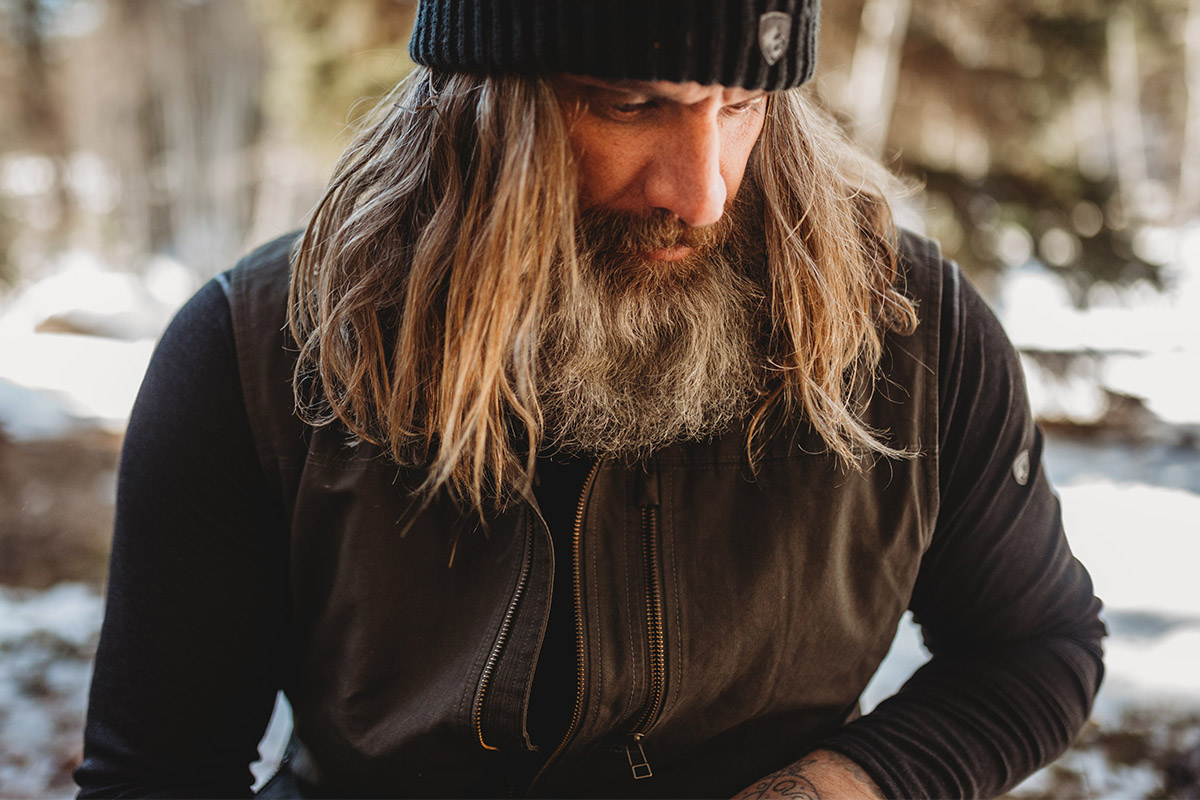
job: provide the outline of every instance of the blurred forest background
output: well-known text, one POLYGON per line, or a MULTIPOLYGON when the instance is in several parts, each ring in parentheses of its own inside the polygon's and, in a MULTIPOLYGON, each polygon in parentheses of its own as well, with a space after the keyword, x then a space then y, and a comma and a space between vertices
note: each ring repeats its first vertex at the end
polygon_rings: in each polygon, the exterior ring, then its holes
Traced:
MULTIPOLYGON (((251 246, 302 224, 358 116, 405 74, 414 0, 0 0, 0 796, 70 796, 69 770, 78 760, 86 679, 99 618, 121 431, 152 344, 178 305, 251 246)), ((1052 437, 1051 475, 1062 488, 1068 518, 1090 504, 1138 529, 1160 519, 1169 535, 1155 555, 1154 577, 1170 584, 1170 560, 1200 539, 1200 413, 1196 413, 1200 251, 1200 0, 826 0, 822 15, 820 67, 812 90, 863 147, 914 181, 901 213, 904 222, 937 238, 993 302, 1025 358, 1035 408, 1052 437)), ((1021 790, 1023 796, 1200 796, 1200 685, 1186 677, 1151 687, 1130 684, 1130 698, 1093 726, 1073 753, 1021 790)), ((1193 588, 1154 603, 1137 594, 1114 606, 1108 594, 1114 657, 1122 630, 1133 649, 1200 637, 1200 603, 1193 588)), ((1094 559, 1130 563, 1129 545, 1114 536, 1094 559)), ((1178 580, 1193 585, 1194 558, 1178 580)))

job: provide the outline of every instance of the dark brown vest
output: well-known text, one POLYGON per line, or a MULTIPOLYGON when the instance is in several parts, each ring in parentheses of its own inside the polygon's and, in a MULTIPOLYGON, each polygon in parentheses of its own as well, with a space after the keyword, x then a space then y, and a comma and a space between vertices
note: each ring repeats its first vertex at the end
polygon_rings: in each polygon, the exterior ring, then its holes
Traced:
POLYGON ((860 475, 843 469, 802 424, 769 442, 756 474, 748 472, 741 435, 669 447, 635 469, 603 461, 587 489, 575 554, 552 555, 547 531, 531 508, 518 507, 485 523, 440 495, 424 506, 413 492, 423 476, 398 467, 370 446, 349 447, 337 428, 309 429, 293 414, 291 375, 295 348, 284 327, 291 235, 256 251, 226 276, 246 405, 264 470, 284 504, 291 529, 290 559, 296 677, 288 689, 297 728, 291 770, 307 792, 360 795, 488 795, 526 788, 512 775, 529 746, 522 724, 554 579, 575 581, 584 680, 573 733, 533 789, 544 794, 727 796, 799 755, 854 713, 859 695, 887 652, 910 595, 937 516, 938 353, 941 262, 934 243, 906 235, 907 292, 917 301, 922 322, 914 335, 888 337, 883 379, 869 404, 866 422, 922 454, 908 461, 882 461, 860 475), (654 776, 635 780, 643 754, 654 776))

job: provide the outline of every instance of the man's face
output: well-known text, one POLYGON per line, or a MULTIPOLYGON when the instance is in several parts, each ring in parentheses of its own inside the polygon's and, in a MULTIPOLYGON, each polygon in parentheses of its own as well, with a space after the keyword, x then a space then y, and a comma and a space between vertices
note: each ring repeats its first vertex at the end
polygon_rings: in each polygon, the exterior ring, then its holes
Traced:
MULTIPOLYGON (((557 89, 568 114, 569 137, 579 164, 581 210, 600 209, 636 216, 656 216, 676 219, 688 227, 715 225, 740 187, 750 155, 763 127, 765 96, 764 92, 687 83, 631 81, 608 81, 570 76, 559 79, 557 89)), ((636 254, 653 261, 670 262, 685 259, 692 249, 686 244, 672 244, 636 254)))
POLYGON ((763 94, 694 84, 611 82, 569 77, 558 84, 579 169, 581 207, 576 232, 578 275, 555 286, 553 309, 540 333, 543 368, 538 387, 552 445, 593 455, 640 456, 680 439, 697 439, 718 432, 743 415, 759 395, 765 369, 759 348, 762 251, 761 205, 748 185, 734 201, 763 123, 763 94))

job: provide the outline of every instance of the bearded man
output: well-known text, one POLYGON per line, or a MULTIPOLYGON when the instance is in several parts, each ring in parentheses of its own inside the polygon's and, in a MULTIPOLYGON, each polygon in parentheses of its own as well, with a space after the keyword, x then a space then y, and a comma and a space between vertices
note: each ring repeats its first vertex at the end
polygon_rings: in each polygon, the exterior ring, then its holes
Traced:
POLYGON ((974 796, 998 794, 1064 750, 1085 720, 1101 675, 1099 606, 1086 573, 1070 554, 1040 462, 1041 438, 1027 407, 1017 358, 987 308, 932 243, 893 228, 887 174, 855 152, 797 88, 813 74, 817 0, 650 1, 423 0, 410 50, 419 65, 349 148, 305 231, 264 247, 200 292, 164 335, 136 405, 123 459, 109 601, 95 672, 80 782, 84 795, 248 795, 250 763, 279 689, 291 700, 295 734, 267 794, 366 796, 974 796), (906 608, 921 622, 933 658, 893 697, 861 716, 857 700, 885 654, 906 608))

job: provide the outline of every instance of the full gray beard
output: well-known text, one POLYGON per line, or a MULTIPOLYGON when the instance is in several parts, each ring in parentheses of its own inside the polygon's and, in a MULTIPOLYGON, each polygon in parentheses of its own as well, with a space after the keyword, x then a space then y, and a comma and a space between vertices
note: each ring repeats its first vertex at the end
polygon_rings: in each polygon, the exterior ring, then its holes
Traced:
POLYGON ((728 247, 722 247, 688 263, 631 262, 627 258, 618 266, 596 253, 580 252, 580 277, 559 288, 553 312, 540 331, 539 394, 550 452, 560 451, 637 459, 676 441, 704 439, 727 430, 734 421, 744 418, 760 395, 765 369, 757 334, 763 293, 728 247))

